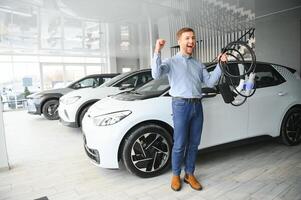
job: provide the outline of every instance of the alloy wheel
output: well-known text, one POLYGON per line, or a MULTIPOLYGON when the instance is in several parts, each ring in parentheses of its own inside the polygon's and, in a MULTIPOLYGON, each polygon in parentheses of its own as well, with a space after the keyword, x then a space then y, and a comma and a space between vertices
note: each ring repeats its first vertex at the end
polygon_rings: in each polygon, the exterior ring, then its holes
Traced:
POLYGON ((288 117, 288 118, 285 125, 285 131, 287 138, 290 142, 294 143, 298 142, 301 138, 301 113, 295 112, 288 117))
POLYGON ((51 104, 53 105, 49 105, 49 107, 47 109, 47 114, 50 116, 57 115, 58 109, 57 111, 58 105, 56 104, 51 104))
POLYGON ((170 156, 170 150, 169 145, 166 139, 161 135, 157 133, 146 133, 141 136, 133 143, 131 151, 131 159, 133 164, 136 168, 142 172, 147 173, 156 171, 161 169, 167 163, 170 156))

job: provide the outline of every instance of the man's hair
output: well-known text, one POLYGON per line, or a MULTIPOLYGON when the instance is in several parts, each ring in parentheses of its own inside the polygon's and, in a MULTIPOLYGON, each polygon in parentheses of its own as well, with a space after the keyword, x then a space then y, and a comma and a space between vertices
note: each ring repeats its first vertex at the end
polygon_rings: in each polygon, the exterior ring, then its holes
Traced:
POLYGON ((179 40, 179 39, 184 32, 191 32, 195 33, 193 29, 192 28, 184 27, 185 28, 181 28, 176 34, 177 40, 179 40))

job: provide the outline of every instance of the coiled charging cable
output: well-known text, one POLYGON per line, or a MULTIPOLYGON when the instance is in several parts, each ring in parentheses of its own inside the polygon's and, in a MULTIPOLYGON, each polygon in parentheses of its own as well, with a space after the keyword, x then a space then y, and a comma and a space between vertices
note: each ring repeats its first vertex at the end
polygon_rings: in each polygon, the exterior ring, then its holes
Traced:
POLYGON ((255 78, 256 78, 255 72, 256 64, 256 58, 255 53, 251 47, 246 42, 242 41, 237 41, 229 43, 222 51, 221 54, 226 54, 228 58, 228 62, 221 62, 221 56, 218 60, 219 65, 222 71, 222 75, 219 81, 218 86, 223 98, 226 103, 230 103, 234 106, 239 106, 243 104, 249 97, 253 96, 256 90, 255 78), (231 63, 237 64, 238 68, 231 67, 231 63), (245 57, 247 54, 250 58, 246 61, 245 57))

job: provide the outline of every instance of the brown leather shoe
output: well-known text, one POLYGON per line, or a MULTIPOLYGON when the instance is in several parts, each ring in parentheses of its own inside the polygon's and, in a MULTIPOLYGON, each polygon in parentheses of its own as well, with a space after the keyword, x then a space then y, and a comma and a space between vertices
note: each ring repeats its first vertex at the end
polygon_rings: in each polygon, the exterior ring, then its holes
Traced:
POLYGON ((198 181, 194 175, 186 174, 185 173, 184 182, 190 185, 193 189, 198 190, 202 190, 202 186, 198 181))
POLYGON ((180 176, 177 176, 173 175, 171 183, 171 188, 175 191, 179 191, 181 188, 181 183, 180 176))

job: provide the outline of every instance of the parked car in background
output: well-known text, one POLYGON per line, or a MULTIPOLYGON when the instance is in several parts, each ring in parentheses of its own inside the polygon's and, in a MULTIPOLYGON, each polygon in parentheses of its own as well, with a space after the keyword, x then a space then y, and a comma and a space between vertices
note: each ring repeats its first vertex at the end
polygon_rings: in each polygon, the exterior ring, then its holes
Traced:
POLYGON ((58 113, 57 109, 59 104, 59 98, 65 94, 74 90, 91 87, 97 87, 109 80, 119 74, 117 73, 113 73, 109 74, 97 74, 89 75, 74 82, 70 84, 66 87, 62 88, 47 90, 40 92, 27 96, 28 109, 28 113, 40 115, 43 114, 45 118, 51 120, 55 120, 59 119, 58 113))
POLYGON ((71 92, 65 95, 60 98, 60 104, 58 109, 60 120, 64 125, 72 127, 81 127, 81 122, 86 112, 90 106, 99 100, 109 95, 113 95, 119 93, 123 91, 131 90, 139 87, 152 80, 151 72, 150 68, 136 71, 124 73, 116 77, 105 83, 99 87, 95 88, 88 88, 71 92))
MULTIPOLYGON (((126 92, 105 98, 92 105, 83 119, 82 129, 84 136, 84 145, 86 153, 93 163, 104 168, 119 168, 119 161, 123 162, 128 171, 140 177, 149 177, 156 176, 164 172, 170 165, 173 131, 172 112, 171 103, 172 99, 168 92, 170 88, 167 77, 151 81, 135 91, 126 92)), ((224 103, 223 99, 217 88, 203 88, 203 98, 204 122, 202 139, 199 148, 200 149, 262 135, 267 135, 280 138, 285 145, 295 145, 300 143, 301 139, 301 82, 294 70, 278 65, 267 63, 257 62, 256 73, 256 82, 257 88, 256 93, 240 106, 234 106, 224 103)), ((238 70, 240 64, 234 63, 229 64, 230 68, 238 70)), ((214 70, 215 64, 209 66, 208 71, 214 70)))
POLYGON ((3 102, 6 104, 7 104, 9 109, 16 109, 25 107, 26 100, 25 97, 24 93, 17 93, 14 95, 8 95, 7 97, 7 101, 3 102))

